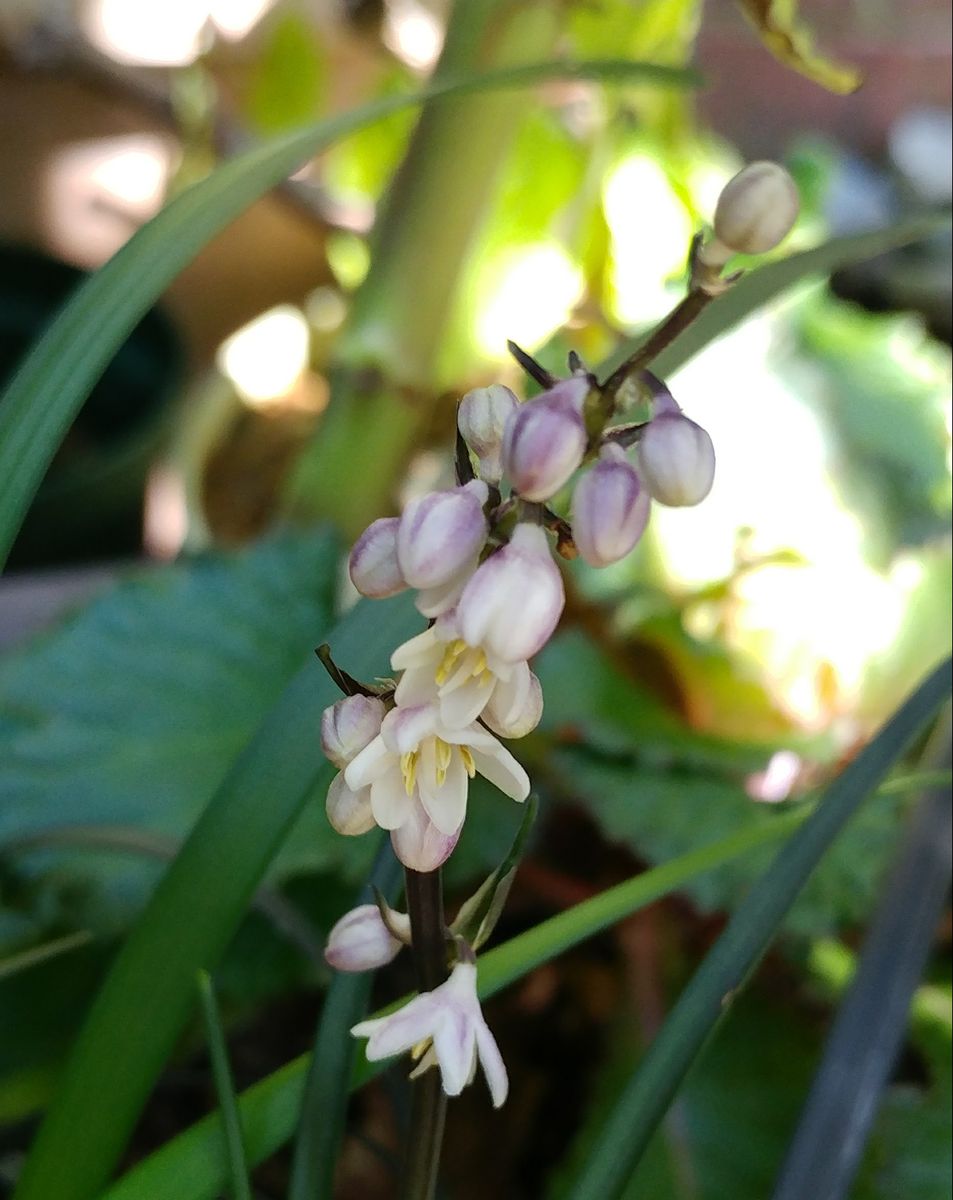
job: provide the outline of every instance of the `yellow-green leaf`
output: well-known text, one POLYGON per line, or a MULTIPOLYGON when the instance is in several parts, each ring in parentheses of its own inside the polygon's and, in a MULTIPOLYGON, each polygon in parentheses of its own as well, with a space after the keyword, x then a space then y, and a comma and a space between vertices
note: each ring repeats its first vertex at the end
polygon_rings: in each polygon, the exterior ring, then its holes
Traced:
POLYGON ((798 19, 797 0, 738 0, 742 9, 757 29, 766 48, 781 62, 830 91, 840 94, 849 94, 857 90, 863 80, 861 73, 854 67, 825 57, 816 51, 811 33, 798 19))

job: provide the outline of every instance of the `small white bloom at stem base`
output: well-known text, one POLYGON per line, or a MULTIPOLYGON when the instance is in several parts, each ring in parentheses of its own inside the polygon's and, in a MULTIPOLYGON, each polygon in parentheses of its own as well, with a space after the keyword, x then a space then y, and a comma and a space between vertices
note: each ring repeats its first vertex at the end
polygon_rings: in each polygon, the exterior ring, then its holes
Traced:
POLYGON ((456 610, 456 618, 462 638, 468 645, 481 648, 504 662, 516 663, 527 660, 539 651, 555 630, 565 602, 565 594, 561 576, 552 558, 545 532, 537 525, 522 523, 516 526, 508 544, 482 563, 465 586, 456 610))
POLYGON ((395 937, 385 924, 376 904, 366 904, 349 911, 335 924, 329 933, 324 952, 325 959, 334 969, 352 973, 376 969, 390 962, 410 939, 410 921, 408 915, 391 910, 389 917, 404 940, 395 937))
POLYGON ((748 164, 727 183, 719 196, 714 217, 714 239, 701 249, 701 259, 710 267, 722 267, 733 254, 761 254, 776 248, 792 229, 799 212, 799 195, 793 179, 781 165, 769 161, 759 161, 748 164))
POLYGON ((462 397, 458 410, 458 429, 466 444, 478 458, 480 478, 494 485, 499 483, 503 473, 502 458, 503 437, 507 421, 520 405, 513 392, 505 386, 496 384, 488 387, 471 390, 462 397))
POLYGON ((338 769, 343 769, 378 734, 386 712, 385 706, 379 698, 361 695, 352 695, 344 698, 324 710, 321 721, 321 743, 324 754, 338 769))
POLYGON ((420 994, 393 1014, 359 1023, 351 1029, 352 1036, 367 1038, 366 1056, 369 1061, 379 1061, 411 1050, 424 1044, 422 1067, 435 1062, 440 1071, 442 1089, 448 1096, 457 1096, 473 1079, 478 1061, 483 1070, 494 1107, 499 1108, 505 1101, 508 1091, 508 1080, 505 1066, 494 1038, 483 1017, 476 989, 477 969, 473 962, 461 962, 456 965, 447 981, 432 991, 420 994))
POLYGON ((637 454, 640 475, 653 499, 670 507, 694 506, 706 498, 712 487, 715 470, 715 452, 710 436, 703 428, 682 414, 674 400, 664 397, 657 405, 656 414, 646 427, 638 443, 637 454))
POLYGON ((575 377, 560 382, 551 389, 521 405, 507 421, 502 450, 503 470, 521 497, 531 501, 546 501, 564 485, 581 463, 588 442, 582 412, 589 385, 586 378, 575 377))
POLYGON ((604 567, 620 560, 632 550, 644 531, 649 517, 650 496, 620 446, 608 443, 601 448, 599 460, 576 484, 572 499, 571 520, 574 542, 583 559, 593 567, 604 567))
POLYGON ((401 572, 397 556, 398 518, 382 518, 372 522, 356 542, 349 555, 348 568, 350 579, 359 593, 370 598, 385 598, 406 589, 408 585, 401 572))
POLYGON ((488 495, 487 485, 481 481, 472 481, 465 486, 426 494, 411 501, 400 518, 397 539, 397 554, 401 572, 409 585, 420 590, 442 587, 475 559, 485 542, 488 529, 483 507, 488 495))

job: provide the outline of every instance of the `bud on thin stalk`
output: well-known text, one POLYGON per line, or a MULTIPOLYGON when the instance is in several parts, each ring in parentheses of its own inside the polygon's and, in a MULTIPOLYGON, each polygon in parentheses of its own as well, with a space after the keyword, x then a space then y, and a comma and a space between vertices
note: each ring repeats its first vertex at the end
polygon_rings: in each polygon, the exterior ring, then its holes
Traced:
POLYGON ((472 481, 462 487, 427 494, 410 502, 400 519, 397 534, 397 557, 402 575, 410 586, 421 589, 438 588, 447 583, 475 558, 486 539, 488 528, 483 510, 488 494, 487 485, 481 481, 472 481))
POLYGON ((748 165, 728 182, 719 197, 714 218, 714 240, 701 249, 701 259, 710 267, 720 267, 734 254, 761 254, 776 248, 792 229, 799 213, 799 197, 795 183, 787 171, 777 163, 760 161, 748 165))
POLYGON ((673 507, 691 506, 699 503, 708 495, 713 482, 715 467, 715 452, 709 435, 703 428, 667 404, 659 404, 660 411, 650 421, 639 442, 637 452, 640 475, 652 497, 662 504, 673 507))
POLYGON ((574 377, 559 383, 547 392, 524 404, 507 420, 502 453, 504 471, 521 497, 539 502, 549 499, 562 487, 581 463, 588 442, 582 407, 589 390, 588 379, 581 377, 574 377))
POLYGON ((350 577, 355 587, 362 595, 372 598, 385 598, 406 589, 407 583, 401 572, 397 556, 397 537, 399 522, 398 518, 382 518, 373 522, 364 532, 355 544, 349 556, 348 567, 350 577))
POLYGON ((649 517, 650 493, 644 488, 634 467, 628 462, 624 450, 618 445, 607 443, 601 448, 599 461, 581 478, 574 491, 572 501, 572 525, 575 544, 584 560, 592 566, 603 567, 620 560, 632 550, 644 531, 649 517))
POLYGON ((507 421, 518 409, 519 403, 513 392, 502 384, 469 391, 461 400, 458 411, 458 428, 467 445, 479 459, 479 476, 488 483, 498 484, 503 474, 502 457, 503 437, 507 421))

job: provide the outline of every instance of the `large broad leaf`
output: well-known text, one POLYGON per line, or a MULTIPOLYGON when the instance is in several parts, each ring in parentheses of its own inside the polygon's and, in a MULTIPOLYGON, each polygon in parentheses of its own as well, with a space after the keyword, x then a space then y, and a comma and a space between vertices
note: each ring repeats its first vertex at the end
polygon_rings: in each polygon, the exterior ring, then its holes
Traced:
POLYGON ((641 63, 615 61, 594 63, 549 62, 499 70, 463 80, 437 82, 416 93, 388 96, 284 137, 237 157, 176 197, 162 212, 141 228, 107 264, 78 289, 25 360, 0 402, 0 565, 4 560, 28 505, 56 449, 81 404, 121 343, 169 284, 207 242, 250 205, 309 158, 337 140, 384 117, 435 98, 506 87, 524 87, 554 77, 641 81, 667 86, 689 86, 696 80, 691 72, 641 63))
MULTIPOLYGON (((333 618, 339 548, 329 535, 285 536, 240 553, 224 554, 140 574, 105 594, 51 636, 9 658, 0 672, 0 843, 61 826, 124 826, 180 838, 187 833, 236 757, 310 649, 324 638, 333 618)), ((155 863, 143 857, 94 854, 73 852, 69 865, 75 879, 107 879, 123 903, 140 900, 157 873, 155 863)), ((340 863, 346 842, 332 834, 317 806, 276 867, 279 873, 340 863)), ((113 923, 110 911, 99 907, 86 915, 101 928, 113 923)), ((44 852, 41 865, 63 867, 66 852, 44 852)))

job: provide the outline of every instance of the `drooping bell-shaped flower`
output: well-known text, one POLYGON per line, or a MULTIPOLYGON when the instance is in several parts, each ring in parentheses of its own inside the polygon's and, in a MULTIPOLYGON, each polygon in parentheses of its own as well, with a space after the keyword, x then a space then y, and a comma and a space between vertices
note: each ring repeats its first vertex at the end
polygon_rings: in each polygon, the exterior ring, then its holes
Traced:
POLYGON ((520 496, 527 500, 540 502, 549 499, 564 485, 581 463, 587 445, 587 435, 583 415, 583 405, 589 390, 588 380, 580 376, 561 381, 549 390, 520 406, 507 421, 502 450, 503 470, 520 496))
POLYGON ((621 447, 607 442, 601 449, 599 460, 576 484, 572 498, 571 519, 574 542, 583 559, 592 566, 603 567, 618 561, 631 551, 643 533, 649 517, 650 496, 621 447))
POLYGON ((398 1010, 384 1017, 360 1022, 351 1029, 352 1036, 368 1038, 366 1054, 369 1061, 379 1061, 411 1050, 422 1045, 426 1046, 419 1069, 435 1065, 439 1068, 442 1088, 447 1095, 456 1096, 471 1082, 479 1061, 488 1084, 493 1105, 497 1108, 504 1103, 508 1090, 507 1073, 497 1045, 483 1017, 477 993, 477 969, 475 963, 463 961, 456 965, 447 981, 432 991, 421 993, 398 1010))
POLYGON ((408 585, 402 574, 397 555, 398 518, 381 518, 373 522, 358 539, 351 551, 348 563, 349 575, 355 587, 362 595, 372 598, 385 598, 406 589, 408 585))
POLYGON ((656 402, 656 413, 645 429, 638 443, 637 454, 640 474, 651 496, 660 503, 672 507, 691 506, 700 503, 711 490, 715 469, 715 452, 710 436, 702 427, 685 416, 670 396, 664 395, 656 402))
POLYGON ((410 939, 410 920, 406 914, 391 910, 387 916, 392 928, 386 926, 377 904, 365 904, 345 913, 330 931, 324 950, 324 958, 334 969, 346 972, 361 972, 378 968, 390 962, 410 939), (402 936, 397 938, 392 930, 399 932, 402 936))
POLYGON ((502 476, 502 449, 504 432, 508 419, 518 410, 519 402, 513 392, 505 386, 496 384, 488 387, 471 390, 461 400, 458 411, 458 428, 463 439, 479 460, 479 476, 489 484, 498 484, 502 476))
POLYGON ((545 532, 537 525, 522 523, 516 526, 508 544, 482 563, 466 584, 456 610, 456 619, 462 639, 472 647, 480 647, 503 662, 515 663, 526 660, 539 651, 554 631, 564 605, 565 595, 561 576, 551 556, 545 532))

